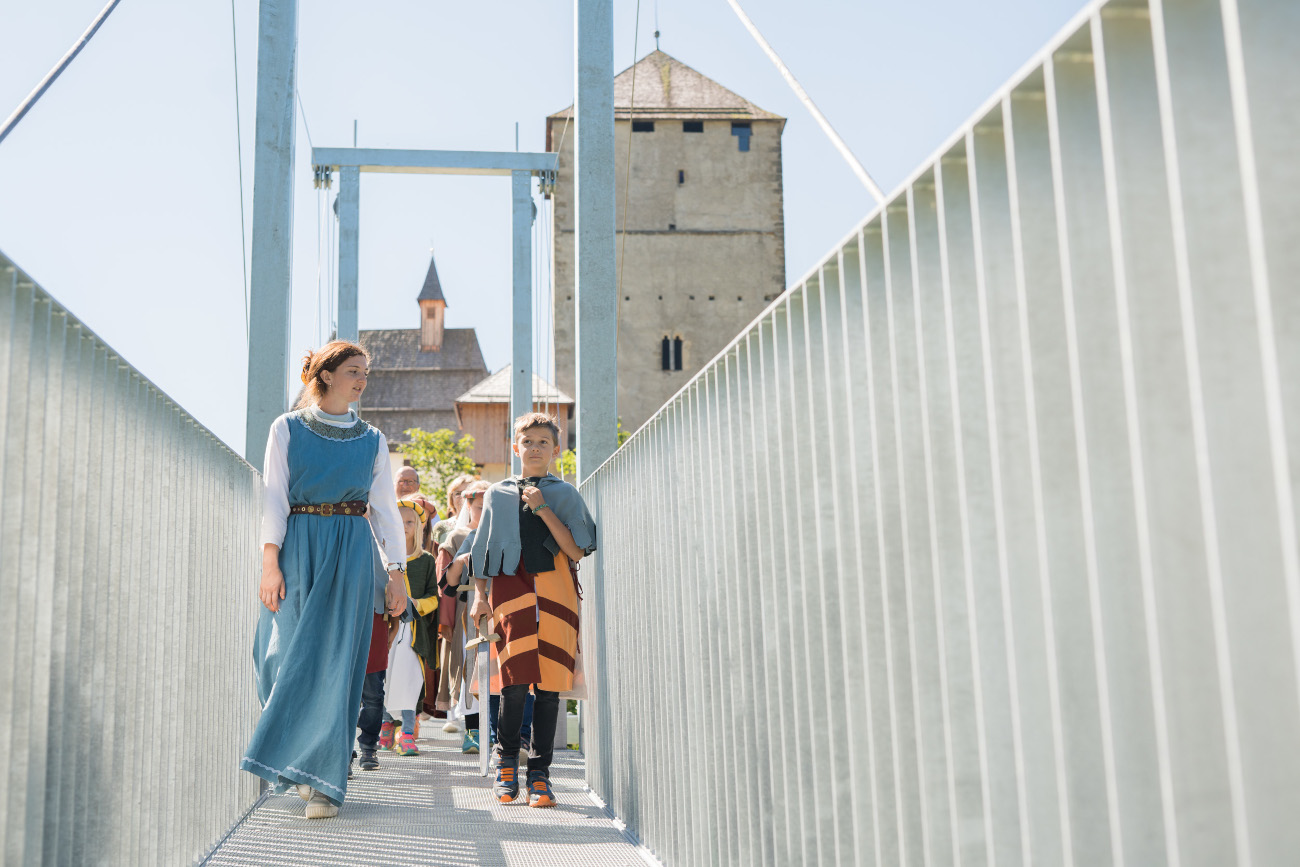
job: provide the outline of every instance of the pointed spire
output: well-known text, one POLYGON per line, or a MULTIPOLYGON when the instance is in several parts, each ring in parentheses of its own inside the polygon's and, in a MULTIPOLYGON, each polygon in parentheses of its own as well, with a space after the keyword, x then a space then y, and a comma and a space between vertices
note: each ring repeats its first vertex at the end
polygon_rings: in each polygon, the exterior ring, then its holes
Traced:
POLYGON ((417 302, 434 301, 440 301, 446 303, 438 274, 434 257, 431 255, 429 267, 421 290, 417 298, 417 302))
POLYGON ((444 310, 447 305, 437 272, 434 258, 431 256, 429 267, 422 287, 417 299, 420 310, 421 352, 440 351, 443 340, 444 324, 444 310))

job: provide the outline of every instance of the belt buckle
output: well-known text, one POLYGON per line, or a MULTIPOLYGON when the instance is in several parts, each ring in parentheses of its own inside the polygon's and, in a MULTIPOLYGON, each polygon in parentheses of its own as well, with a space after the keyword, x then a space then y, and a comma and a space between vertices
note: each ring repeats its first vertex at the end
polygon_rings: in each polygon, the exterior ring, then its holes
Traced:
POLYGON ((334 504, 322 504, 320 507, 320 514, 323 516, 332 516, 334 512, 334 504))

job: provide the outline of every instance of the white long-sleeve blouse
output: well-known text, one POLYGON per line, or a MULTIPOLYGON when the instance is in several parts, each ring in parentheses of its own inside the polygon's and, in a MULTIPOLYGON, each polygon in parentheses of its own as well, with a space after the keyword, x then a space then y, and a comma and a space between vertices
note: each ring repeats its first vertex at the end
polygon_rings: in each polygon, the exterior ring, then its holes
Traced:
MULTIPOLYGON (((263 474, 265 486, 264 510, 260 542, 283 546, 290 506, 288 500, 289 475, 287 461, 289 438, 288 415, 282 415, 272 425, 265 453, 263 474)), ((393 485, 386 437, 380 432, 379 446, 375 460, 369 497, 369 522, 386 564, 404 564, 406 559, 405 539, 393 485)), ((310 409, 320 422, 337 427, 349 427, 356 424, 357 416, 352 410, 345 417, 325 413, 316 405, 310 409)))

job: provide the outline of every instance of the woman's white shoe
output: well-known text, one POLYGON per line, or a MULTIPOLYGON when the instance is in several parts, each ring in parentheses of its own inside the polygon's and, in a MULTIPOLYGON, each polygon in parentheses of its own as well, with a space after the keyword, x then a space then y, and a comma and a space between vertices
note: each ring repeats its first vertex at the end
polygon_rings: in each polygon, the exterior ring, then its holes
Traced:
POLYGON ((459 732, 460 729, 456 722, 452 720, 448 720, 443 727, 443 732, 454 733, 459 732))
POLYGON ((295 786, 297 793, 303 801, 310 801, 315 791, 309 785, 303 784, 296 784, 295 786))
POLYGON ((305 811, 306 818, 310 819, 329 818, 337 816, 340 808, 318 791, 314 791, 305 811))

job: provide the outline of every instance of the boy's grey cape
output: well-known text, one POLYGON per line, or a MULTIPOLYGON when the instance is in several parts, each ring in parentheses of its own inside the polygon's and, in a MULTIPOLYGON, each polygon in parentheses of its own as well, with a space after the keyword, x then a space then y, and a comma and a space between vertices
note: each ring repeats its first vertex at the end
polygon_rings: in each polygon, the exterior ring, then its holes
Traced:
MULTIPOLYGON (((471 550, 475 577, 490 578, 500 574, 514 575, 522 553, 519 531, 520 490, 516 478, 496 483, 488 490, 479 528, 471 550)), ((548 475, 539 480, 538 484, 546 503, 569 530, 577 547, 589 554, 596 550, 596 525, 576 488, 556 477, 548 475)), ((555 546, 551 553, 559 553, 558 545, 551 539, 547 547, 555 546)))

